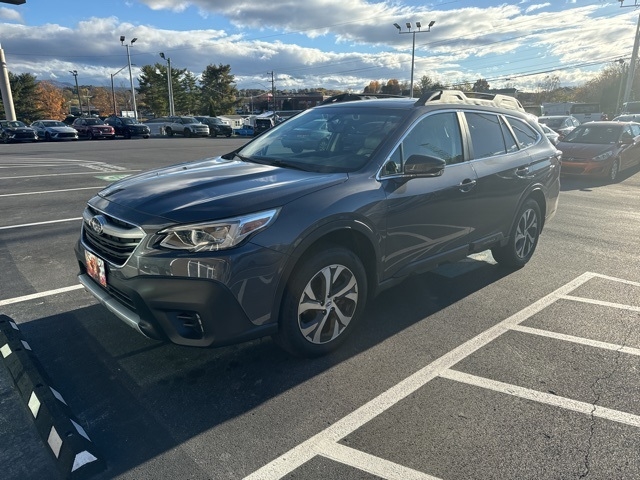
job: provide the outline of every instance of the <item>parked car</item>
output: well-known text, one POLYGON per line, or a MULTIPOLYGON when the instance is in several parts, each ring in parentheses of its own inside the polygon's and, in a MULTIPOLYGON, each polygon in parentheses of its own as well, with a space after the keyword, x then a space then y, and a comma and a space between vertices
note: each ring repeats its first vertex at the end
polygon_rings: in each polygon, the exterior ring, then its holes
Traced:
POLYGON ((91 117, 79 117, 74 120, 72 125, 78 132, 79 137, 87 138, 92 140, 102 138, 115 139, 115 132, 113 127, 104 123, 104 121, 99 118, 91 117))
POLYGON ((637 114, 622 114, 613 118, 612 120, 614 121, 629 122, 640 122, 640 113, 635 113, 637 114))
POLYGON ((538 122, 546 125, 553 130, 559 134, 561 139, 579 125, 581 124, 576 118, 570 115, 555 115, 551 116, 544 116, 538 117, 538 122))
POLYGON ((164 131, 167 136, 172 136, 175 134, 181 134, 187 137, 197 136, 204 137, 209 136, 209 126, 202 123, 193 117, 185 116, 180 117, 168 117, 164 125, 164 131))
POLYGON ((242 136, 253 136, 254 134, 254 130, 252 126, 247 124, 245 124, 240 128, 238 128, 233 130, 235 135, 242 136))
POLYGON ((489 248, 500 265, 520 269, 532 258, 545 223, 555 214, 559 193, 560 153, 514 98, 440 91, 416 99, 404 98, 345 101, 312 108, 274 127, 226 155, 143 173, 114 183, 88 201, 75 251, 80 268, 79 281, 116 316, 146 336, 191 346, 218 346, 272 334, 278 344, 295 355, 314 356, 325 354, 339 346, 362 318, 369 297, 416 274, 489 248), (283 146, 281 139, 304 127, 330 131, 328 148, 297 153, 283 146))
POLYGON ((0 120, 0 137, 4 143, 19 142, 34 142, 39 139, 35 130, 24 123, 19 121, 0 120))
POLYGON ((32 123, 31 126, 36 132, 40 140, 50 141, 59 140, 78 140, 78 134, 77 130, 61 121, 55 120, 39 120, 32 123))
POLYGON ((326 119, 317 119, 292 130, 281 138, 282 145, 296 153, 300 153, 304 150, 325 150, 328 148, 331 136, 331 133, 328 129, 326 119))
POLYGON ((219 136, 232 137, 233 131, 230 125, 226 124, 220 119, 216 117, 204 116, 196 116, 195 118, 202 123, 209 126, 210 136, 215 137, 219 136))
POLYGON ((270 117, 266 117, 262 118, 255 118, 253 130, 254 132, 253 134, 257 136, 258 135, 274 126, 274 120, 270 117))
POLYGON ((552 144, 557 145, 560 139, 560 134, 556 132, 543 123, 541 123, 540 126, 543 132, 551 142, 552 144))
POLYGON ((558 143, 557 148, 563 152, 561 164, 561 174, 566 175, 593 176, 605 178, 612 182, 618 178, 619 172, 634 166, 640 164, 640 123, 630 122, 604 121, 600 122, 589 122, 579 126, 558 143))
POLYGON ((149 138, 151 134, 150 127, 142 123, 133 118, 128 117, 110 116, 104 120, 105 124, 112 126, 115 132, 115 136, 121 136, 127 139, 134 137, 138 137, 149 138))

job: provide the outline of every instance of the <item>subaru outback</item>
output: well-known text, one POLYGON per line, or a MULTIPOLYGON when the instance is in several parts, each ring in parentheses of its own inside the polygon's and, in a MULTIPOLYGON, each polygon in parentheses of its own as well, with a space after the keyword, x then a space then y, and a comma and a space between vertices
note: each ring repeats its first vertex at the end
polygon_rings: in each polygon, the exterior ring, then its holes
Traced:
POLYGON ((147 172, 113 183, 91 198, 84 212, 82 230, 75 249, 80 269, 79 282, 122 321, 148 337, 190 346, 219 346, 270 335, 284 349, 299 356, 318 356, 336 349, 362 320, 368 298, 410 276, 489 248, 497 262, 511 268, 522 268, 533 256, 545 223, 554 215, 558 204, 560 153, 514 97, 463 94, 457 90, 426 93, 421 99, 394 98, 331 102, 304 112, 272 128, 236 150, 222 156, 147 172), (328 142, 311 142, 285 146, 283 139, 313 128, 321 129, 328 142))

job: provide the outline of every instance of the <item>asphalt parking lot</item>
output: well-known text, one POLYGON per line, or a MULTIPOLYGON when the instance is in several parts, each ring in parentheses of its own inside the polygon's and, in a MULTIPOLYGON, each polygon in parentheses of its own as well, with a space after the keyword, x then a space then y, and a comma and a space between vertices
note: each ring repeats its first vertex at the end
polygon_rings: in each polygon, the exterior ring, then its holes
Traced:
MULTIPOLYGON (((290 358, 267 339, 211 350, 188 349, 146 340, 110 315, 77 285, 73 243, 77 239, 83 205, 92 194, 115 179, 147 169, 227 152, 247 139, 210 139, 154 138, 149 140, 80 142, 65 144, 3 145, 0 149, 0 260, 2 271, 0 313, 13 319, 105 462, 105 469, 89 478, 414 479, 640 479, 640 344, 639 171, 627 172, 617 184, 570 179, 563 182, 559 211, 543 233, 539 247, 529 266, 514 272, 499 268, 488 252, 410 279, 374 300, 359 331, 338 353, 317 360, 290 358)), ((0 464, 5 465, 5 479, 62 477, 49 446, 41 440, 8 372, 0 367, 0 464)))

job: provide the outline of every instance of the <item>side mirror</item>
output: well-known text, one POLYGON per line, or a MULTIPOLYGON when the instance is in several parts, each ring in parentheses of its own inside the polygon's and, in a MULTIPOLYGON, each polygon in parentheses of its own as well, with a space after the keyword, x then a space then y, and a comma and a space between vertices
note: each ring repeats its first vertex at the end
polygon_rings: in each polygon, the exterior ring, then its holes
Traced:
POLYGON ((440 176, 443 174, 446 164, 445 160, 438 158, 429 156, 414 154, 409 157, 405 163, 404 172, 407 175, 419 177, 433 177, 440 176))

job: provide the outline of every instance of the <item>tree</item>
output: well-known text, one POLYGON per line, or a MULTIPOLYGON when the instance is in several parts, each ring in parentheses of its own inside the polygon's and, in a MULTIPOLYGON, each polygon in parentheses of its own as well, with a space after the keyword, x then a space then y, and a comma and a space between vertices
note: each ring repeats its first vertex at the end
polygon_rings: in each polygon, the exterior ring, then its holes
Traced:
POLYGON ((103 87, 90 87, 88 95, 90 96, 90 103, 91 107, 99 111, 99 115, 105 115, 113 113, 113 103, 111 93, 107 88, 103 87))
MULTIPOLYGON (((157 115, 169 115, 169 110, 167 72, 166 67, 159 63, 152 65, 145 65, 141 67, 141 72, 138 78, 139 86, 138 90, 139 94, 138 102, 141 107, 149 109, 157 115)), ((180 94, 179 77, 185 70, 172 69, 172 80, 175 79, 173 84, 174 88, 174 97, 180 94)))
POLYGON ((431 91, 441 90, 447 88, 443 84, 437 81, 432 80, 429 76, 423 75, 420 80, 418 85, 419 91, 420 89, 421 94, 431 91))
MULTIPOLYGON (((13 99, 16 118, 28 124, 42 117, 44 113, 37 107, 37 81, 34 75, 27 73, 15 75, 8 71, 9 77, 9 81, 13 99)), ((3 117, 7 117, 3 105, 2 113, 3 117)))
POLYGON ((374 80, 369 83, 369 85, 364 87, 363 93, 369 93, 373 94, 382 92, 381 91, 381 86, 379 81, 375 80, 374 80))
POLYGON ((402 88, 397 79, 390 79, 381 89, 381 93, 386 94, 396 95, 400 95, 402 91, 402 88))
POLYGON ((54 119, 60 119, 64 118, 66 112, 65 107, 66 102, 61 89, 46 81, 39 81, 35 90, 36 108, 41 112, 42 116, 41 118, 54 119))
POLYGON ((186 71, 179 82, 180 88, 180 93, 177 98, 174 96, 174 103, 176 111, 191 115, 197 114, 201 100, 201 92, 195 77, 191 72, 186 71))
POLYGON ((478 79, 474 84, 472 88, 473 93, 474 92, 487 92, 491 89, 490 88, 489 84, 486 79, 478 79))
POLYGON ((200 108, 202 114, 214 116, 234 113, 236 107, 241 102, 238 98, 238 92, 234 84, 234 77, 230 72, 230 65, 224 65, 220 64, 216 66, 212 64, 207 66, 202 74, 200 82, 201 94, 202 94, 200 108))

